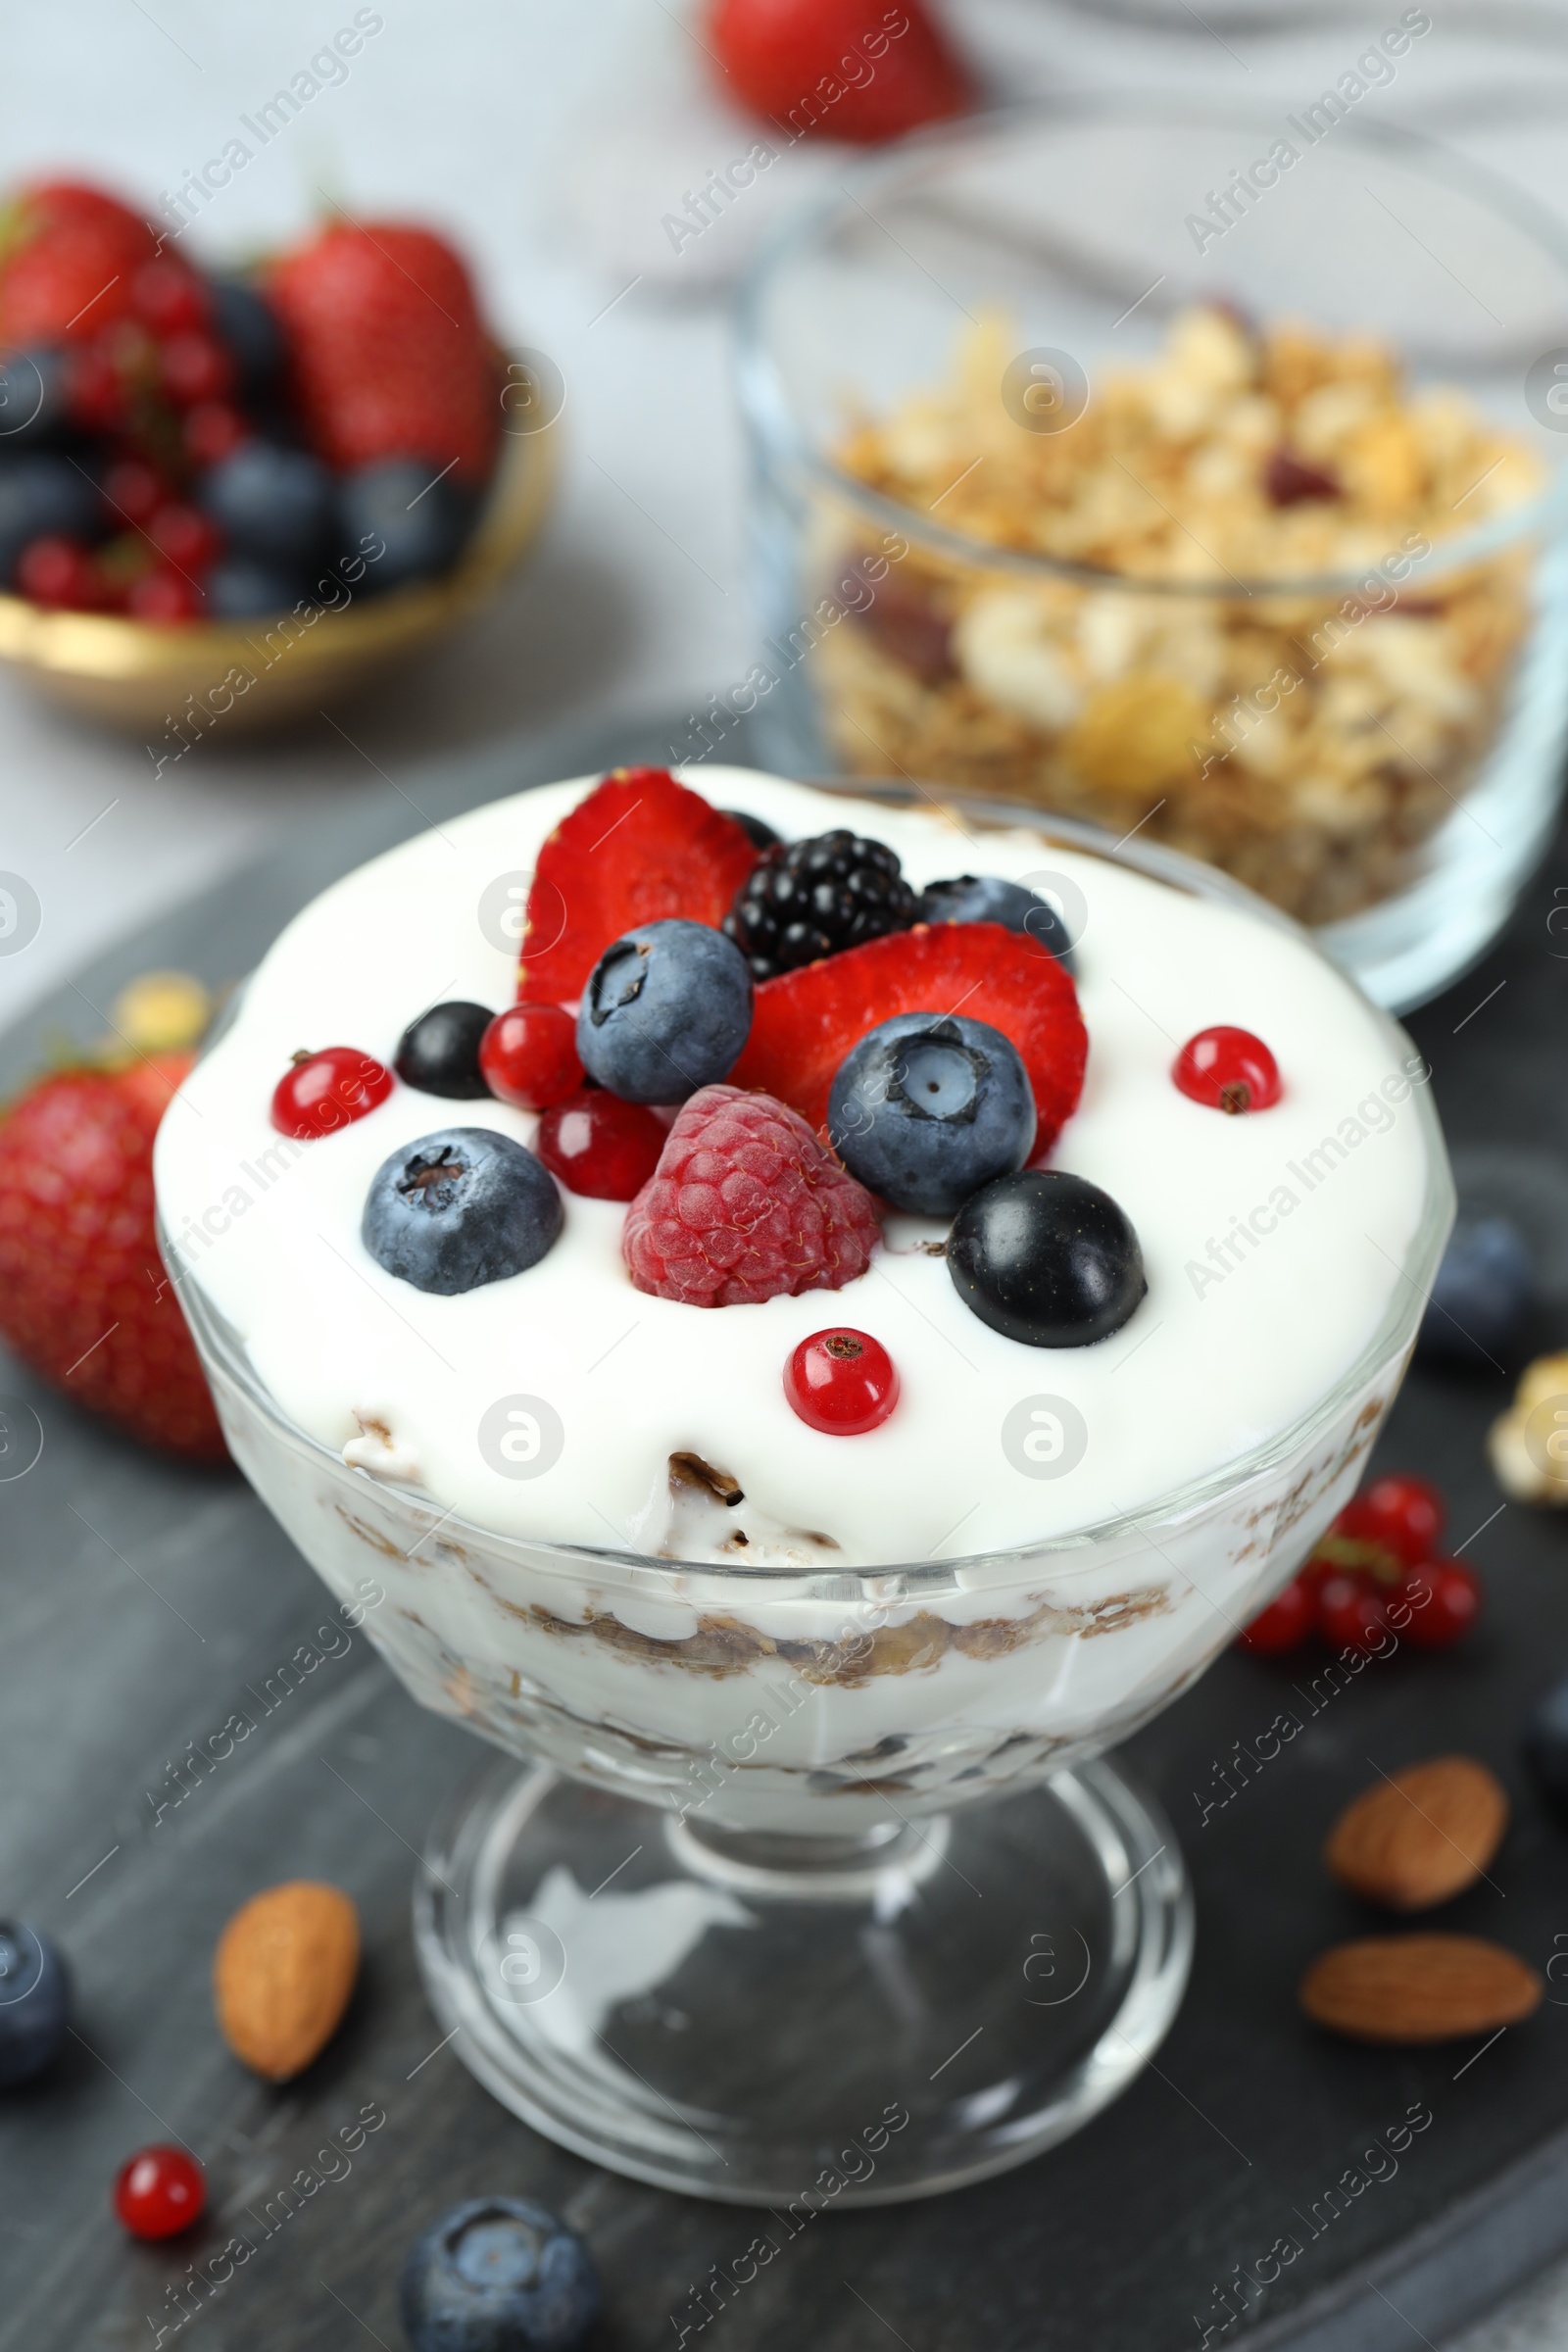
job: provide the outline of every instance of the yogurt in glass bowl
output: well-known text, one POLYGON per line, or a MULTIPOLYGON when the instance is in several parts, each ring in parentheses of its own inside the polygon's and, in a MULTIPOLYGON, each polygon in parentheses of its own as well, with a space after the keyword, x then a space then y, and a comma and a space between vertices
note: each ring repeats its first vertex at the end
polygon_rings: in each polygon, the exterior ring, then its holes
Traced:
POLYGON ((300 1049, 347 1041, 389 1066, 406 1026, 431 1003, 513 1001, 517 922, 542 844, 596 786, 585 777, 494 804, 392 851, 329 889, 282 933, 164 1123, 156 1167, 164 1243, 239 1464, 314 1567, 349 1602, 415 1697, 466 1723, 503 1752, 433 1835, 416 1894, 416 1936, 433 2004, 472 2071, 536 2129, 623 2173, 740 2203, 817 2197, 865 2203, 926 2194, 1020 2162, 1078 2127, 1136 2075, 1175 2015, 1191 1959, 1191 1897, 1170 1825, 1106 1751, 1185 1688, 1288 1578, 1348 1496, 1398 1384, 1452 1211, 1446 1161, 1420 1056, 1289 921, 1219 874, 1161 849, 904 785, 850 792, 707 766, 687 782, 790 842, 841 826, 892 848, 914 889, 965 871, 1025 882, 1064 924, 1089 1051, 1083 1093, 1047 1158, 1110 1195, 1137 1233, 1148 1291, 1116 1331, 1091 1346, 1025 1346, 975 1313, 943 1256, 949 1221, 887 1209, 867 1269, 842 1287, 708 1309, 636 1289, 621 1250, 626 1205, 562 1190, 563 1231, 527 1270, 442 1297, 389 1274, 360 1239, 365 1196, 380 1166, 433 1130, 475 1125, 528 1148, 537 1119, 495 1100, 458 1104, 396 1083, 368 1114, 305 1142, 270 1124, 271 1091, 300 1049), (794 1348, 836 1317, 885 1347, 900 1378, 896 1409, 866 1435, 825 1435, 792 1410, 782 1374, 794 1348), (1220 1022, 1266 1040, 1284 1082, 1273 1106, 1235 1118, 1190 1100, 1171 1078, 1184 1041, 1220 1022))

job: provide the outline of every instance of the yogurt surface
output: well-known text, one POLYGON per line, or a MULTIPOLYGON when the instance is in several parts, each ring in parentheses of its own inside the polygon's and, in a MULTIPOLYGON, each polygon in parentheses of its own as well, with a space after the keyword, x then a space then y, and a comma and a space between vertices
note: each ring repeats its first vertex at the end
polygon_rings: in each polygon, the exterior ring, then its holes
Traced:
POLYGON ((517 910, 539 844, 599 779, 584 777, 493 804, 406 843, 337 883, 288 925, 251 980, 233 1025, 192 1073, 162 1126, 155 1162, 161 1214, 186 1269, 245 1344, 257 1375, 292 1421, 355 1464, 414 1484, 467 1519, 506 1534, 754 1566, 911 1564, 1023 1545, 1128 1512, 1230 1461, 1292 1424, 1349 1370, 1385 1315, 1422 1213, 1428 1154, 1416 1104, 1420 1060, 1329 966, 1288 932, 1018 829, 968 836, 938 812, 887 809, 743 770, 701 765, 685 780, 716 805, 754 812, 788 839, 846 825, 893 846, 914 887, 969 870, 1078 888, 1076 979, 1091 1047, 1084 1095, 1049 1160, 1110 1192, 1138 1230, 1149 1294, 1122 1330, 1093 1348, 1038 1350, 1001 1337, 968 1311, 937 1254, 943 1223, 894 1215, 870 1271, 843 1290, 707 1311, 638 1293, 619 1254, 624 1206, 564 1194, 564 1231, 529 1271, 452 1298, 422 1293, 384 1272, 359 1241, 370 1177, 393 1151, 446 1125, 484 1126, 528 1145, 536 1120, 492 1100, 454 1103, 397 1085, 377 1109, 332 1136, 297 1145, 270 1125, 270 1094, 297 1050, 351 1044, 391 1064, 403 1029, 431 1003, 467 998, 500 1009, 512 999, 517 910), (887 1424, 854 1440, 811 1432, 785 1401, 783 1366, 802 1338, 840 1321, 874 1334, 899 1367, 902 1399, 887 1424), (1187 1100, 1169 1074, 1181 1044, 1216 1022, 1252 1030, 1276 1054, 1285 1095, 1269 1111, 1231 1118, 1187 1100), (740 1484, 745 1504, 726 1509, 669 1473, 674 1455, 692 1455, 740 1484))

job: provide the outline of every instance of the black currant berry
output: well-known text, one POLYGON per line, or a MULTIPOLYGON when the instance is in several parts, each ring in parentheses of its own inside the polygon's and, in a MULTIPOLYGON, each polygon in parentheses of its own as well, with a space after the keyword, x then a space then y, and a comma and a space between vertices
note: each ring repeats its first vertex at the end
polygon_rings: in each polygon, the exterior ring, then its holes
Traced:
POLYGON ((1128 1320, 1146 1294, 1147 1284, 1138 1238, 1126 1215, 1109 1196, 1087 1180, 1062 1172, 1029 1169, 997 1178, 970 1198, 954 1220, 946 1259, 959 1295, 980 1318, 1004 1336, 1029 1346, 1058 1348, 1087 1346, 1110 1336, 1128 1320))
POLYGON ((490 1094, 479 1065, 479 1045, 494 1015, 490 1009, 466 1000, 438 1004, 419 1016, 402 1035, 394 1061, 395 1074, 406 1084, 418 1091, 452 1100, 481 1099, 490 1094))

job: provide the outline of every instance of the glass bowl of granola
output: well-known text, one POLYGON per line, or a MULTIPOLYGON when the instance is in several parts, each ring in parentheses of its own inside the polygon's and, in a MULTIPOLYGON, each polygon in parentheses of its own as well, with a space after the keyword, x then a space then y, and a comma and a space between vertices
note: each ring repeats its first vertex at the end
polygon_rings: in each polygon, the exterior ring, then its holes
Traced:
POLYGON ((1325 951, 1394 1010, 1424 1002, 1486 951, 1545 844, 1557 806, 1568 722, 1568 238, 1522 194, 1435 145, 1328 104, 1277 118, 1175 102, 1077 99, 939 130, 869 166, 777 236, 754 270, 739 312, 739 383, 754 451, 753 551, 766 632, 760 661, 728 700, 753 718, 767 762, 786 771, 913 777, 1139 833, 1220 866, 1314 929, 1325 951))

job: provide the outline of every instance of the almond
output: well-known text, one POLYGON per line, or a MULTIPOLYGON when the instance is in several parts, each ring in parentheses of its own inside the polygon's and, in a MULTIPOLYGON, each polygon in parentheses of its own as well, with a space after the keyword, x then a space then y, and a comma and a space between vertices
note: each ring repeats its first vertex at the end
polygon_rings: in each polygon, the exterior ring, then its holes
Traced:
POLYGON ((293 1881, 261 1891, 232 1916, 220 1938, 214 1964, 214 1992, 220 2031, 236 2057, 266 2079, 281 2082, 298 2075, 320 2051, 341 2020, 357 1977, 360 1953, 359 1922, 353 1901, 338 1888, 320 1882, 293 1881))
POLYGON ((1321 1955, 1306 1972, 1299 1988, 1300 2005, 1315 2023, 1352 2039, 1380 2043, 1433 2043, 1494 2030, 1527 2018, 1539 2004, 1544 1987, 1536 1972, 1506 1949, 1481 1938, 1459 1935, 1418 1934, 1363 1938, 1338 1945, 1321 1955))
POLYGON ((1473 1759, 1453 1754, 1416 1765, 1374 1784, 1342 1812, 1324 1847, 1324 1858, 1331 1875, 1353 1893, 1396 1911, 1416 1911, 1445 1901, 1474 1883, 1494 1857, 1508 1824, 1508 1799, 1500 1784, 1488 1769, 1473 1759))

